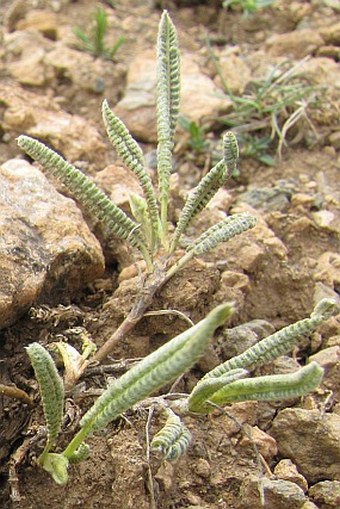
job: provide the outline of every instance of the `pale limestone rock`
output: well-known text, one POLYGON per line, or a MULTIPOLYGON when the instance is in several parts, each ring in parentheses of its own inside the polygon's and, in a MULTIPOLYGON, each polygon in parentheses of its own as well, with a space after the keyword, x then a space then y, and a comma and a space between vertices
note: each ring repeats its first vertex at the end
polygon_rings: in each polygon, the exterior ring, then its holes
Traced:
POLYGON ((326 229, 335 233, 340 234, 340 217, 335 212, 328 210, 324 209, 319 211, 311 213, 316 224, 321 228, 326 229))
POLYGON ((114 62, 97 58, 85 52, 65 46, 62 41, 58 41, 52 50, 47 53, 44 60, 46 66, 53 69, 54 74, 57 79, 60 76, 71 81, 75 90, 83 90, 93 92, 98 94, 107 89, 110 95, 110 101, 116 101, 121 90, 121 86, 116 86, 123 80, 126 70, 124 65, 114 62))
POLYGON ((245 434, 240 441, 240 446, 247 446, 255 444, 259 452, 266 460, 270 460, 276 455, 278 451, 277 446, 275 439, 262 430, 256 426, 252 426, 254 427, 249 428, 249 433, 245 434))
POLYGON ((209 210, 216 209, 216 208, 225 212, 229 210, 234 200, 232 194, 226 189, 222 187, 223 188, 220 188, 209 202, 207 206, 208 211, 209 210))
POLYGON ((79 90, 88 91, 99 94, 108 88, 111 101, 117 101, 119 96, 126 71, 125 65, 94 57, 86 52, 65 46, 65 40, 52 41, 43 36, 37 29, 29 29, 14 32, 4 35, 4 52, 6 56, 8 71, 20 83, 33 86, 49 86, 57 88, 62 80, 69 80, 73 86, 62 88, 62 92, 67 99, 72 100, 79 90))
POLYGON ((26 134, 35 137, 48 144, 67 159, 73 161, 84 159, 90 162, 95 161, 98 165, 103 162, 105 155, 105 147, 96 128, 88 121, 79 116, 64 112, 57 103, 47 96, 37 95, 16 85, 3 83, 0 89, 0 101, 4 110, 2 124, 2 129, 12 135, 26 134))
POLYGON ((317 261, 317 265, 315 270, 314 277, 315 281, 319 281, 323 283, 332 288, 338 287, 340 284, 340 254, 335 252, 331 252, 327 251, 321 255, 317 261))
POLYGON ((338 22, 330 26, 325 26, 319 29, 319 32, 321 36, 327 44, 333 44, 339 46, 340 44, 340 22, 338 22))
POLYGON ((340 375, 340 346, 334 345, 324 349, 309 357, 309 362, 316 361, 320 366, 324 368, 325 372, 323 380, 323 385, 328 389, 332 391, 335 399, 337 399, 340 395, 340 389, 339 385, 340 375))
POLYGON ((33 86, 44 86, 52 79, 53 75, 48 70, 44 64, 45 51, 41 48, 29 48, 21 55, 21 59, 15 62, 8 63, 8 68, 13 78, 14 78, 21 84, 33 86))
POLYGON ((280 479, 296 483, 305 493, 308 489, 308 484, 306 480, 298 471, 296 465, 289 459, 283 459, 278 463, 274 469, 274 474, 280 479))
MULTIPOLYGON (((229 91, 234 94, 240 96, 242 95, 248 82, 250 81, 251 77, 251 71, 249 67, 243 59, 238 56, 234 54, 230 54, 225 56, 220 56, 219 61, 219 66, 223 79, 227 86, 229 91)), ((216 75, 214 81, 219 88, 223 88, 223 84, 220 76, 216 75)))
POLYGON ((127 212, 131 214, 129 203, 130 194, 133 193, 143 196, 143 192, 141 187, 139 184, 137 179, 130 170, 123 166, 112 164, 101 171, 97 173, 94 179, 96 183, 110 198, 114 203, 127 212))
POLYGON ((305 29, 301 30, 296 30, 292 32, 270 36, 266 41, 266 47, 270 56, 281 56, 300 59, 316 51, 323 43, 323 39, 315 30, 309 29, 305 29))
POLYGON ((292 482, 280 479, 278 480, 269 479, 264 477, 260 479, 253 477, 246 478, 241 487, 240 498, 240 509, 259 509, 262 505, 260 495, 262 491, 265 502, 264 508, 268 509, 293 509, 301 509, 302 504, 308 500, 301 488, 292 482))
POLYGON ((209 462, 203 458, 199 458, 195 466, 195 470, 197 474, 198 475, 204 479, 209 479, 209 478, 211 474, 211 467, 209 462))
POLYGON ((320 509, 333 509, 339 508, 340 504, 340 481, 330 481, 326 480, 318 483, 311 487, 309 491, 309 495, 318 505, 320 509))
POLYGON ((322 414, 317 410, 308 410, 297 408, 287 408, 279 412, 274 420, 271 428, 270 433, 276 439, 280 454, 285 457, 291 459, 298 469, 301 474, 306 478, 308 482, 318 482, 319 480, 328 479, 340 480, 340 473, 338 467, 340 460, 340 416, 335 414, 322 414))
POLYGON ((57 38, 58 28, 58 19, 55 13, 48 10, 39 10, 37 9, 28 11, 25 18, 21 19, 16 23, 15 28, 17 30, 21 30, 34 29, 40 32, 47 37, 54 40, 57 38))
POLYGON ((301 67, 299 68, 299 72, 306 78, 313 81, 313 83, 327 86, 338 87, 339 89, 340 83, 340 68, 339 64, 332 59, 320 56, 312 58, 302 63, 301 67))
POLYGON ((104 261, 100 245, 88 228, 79 210, 73 201, 59 194, 40 171, 24 160, 13 159, 0 166, 0 263, 1 269, 0 280, 0 327, 9 326, 22 316, 34 302, 58 302, 74 294, 85 285, 101 275, 104 270, 104 261))
POLYGON ((45 86, 53 79, 54 75, 51 68, 45 65, 44 60, 46 51, 52 47, 52 42, 44 38, 42 34, 35 30, 27 30, 25 31, 18 31, 4 35, 4 49, 6 57, 8 70, 12 77, 22 84, 33 86, 45 86))
MULTIPOLYGON (((135 137, 145 142, 155 142, 157 138, 156 127, 156 62, 154 50, 147 50, 137 55, 131 63, 127 78, 127 88, 125 96, 114 109, 115 114, 121 118, 135 137)), ((209 77, 203 74, 191 54, 183 54, 181 61, 181 102, 180 106, 181 114, 191 120, 198 122, 202 121, 206 117, 216 117, 223 111, 227 111, 230 107, 230 101, 216 96, 217 88, 209 77)))
POLYGON ((37 49, 41 49, 45 52, 53 48, 53 42, 45 38, 41 33, 36 30, 26 30, 24 31, 16 31, 12 33, 5 33, 3 42, 6 55, 8 62, 11 62, 19 59, 22 54, 26 52, 28 54, 33 48, 37 49))

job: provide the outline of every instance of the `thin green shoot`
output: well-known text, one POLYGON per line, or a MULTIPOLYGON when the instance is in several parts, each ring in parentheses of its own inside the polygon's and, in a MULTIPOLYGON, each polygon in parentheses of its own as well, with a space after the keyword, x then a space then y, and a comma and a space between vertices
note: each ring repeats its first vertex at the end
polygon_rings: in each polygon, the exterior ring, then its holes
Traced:
POLYGON ((80 43, 79 48, 84 51, 101 58, 112 59, 125 40, 123 36, 119 36, 112 46, 106 46, 105 39, 107 33, 108 27, 107 15, 104 9, 97 7, 94 15, 93 24, 89 36, 79 27, 74 27, 73 31, 80 43))
POLYGON ((227 8, 240 7, 242 10, 245 17, 247 17, 253 14, 257 11, 266 7, 273 5, 274 0, 224 0, 223 7, 227 8))
POLYGON ((197 154, 205 151, 208 146, 208 142, 205 135, 205 129, 199 125, 195 120, 189 120, 183 116, 179 116, 179 125, 182 129, 188 133, 189 137, 187 144, 189 149, 193 150, 197 154))

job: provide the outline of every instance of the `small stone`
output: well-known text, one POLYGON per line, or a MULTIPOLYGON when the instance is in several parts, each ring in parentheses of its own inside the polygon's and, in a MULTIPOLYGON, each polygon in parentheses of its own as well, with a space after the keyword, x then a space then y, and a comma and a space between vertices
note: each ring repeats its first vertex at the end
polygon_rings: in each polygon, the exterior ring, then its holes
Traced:
POLYGON ((330 26, 322 27, 319 31, 319 32, 321 36, 327 44, 331 44, 333 45, 340 46, 340 22, 339 22, 330 26))
POLYGON ((268 38, 266 42, 266 46, 269 54, 272 56, 283 56, 286 58, 300 59, 315 52, 323 43, 323 39, 315 30, 309 29, 304 29, 300 30, 296 30, 292 32, 282 34, 274 35, 268 38))
POLYGON ((301 509, 320 509, 319 507, 315 505, 312 501, 308 500, 309 501, 304 502, 301 507, 301 509))
POLYGON ((327 349, 328 347, 339 346, 340 348, 340 333, 339 335, 335 335, 330 337, 331 338, 326 339, 325 343, 324 341, 324 345, 327 349))
POLYGON ((330 144, 337 150, 340 150, 340 131, 337 131, 330 134, 329 139, 330 144))
POLYGON ((130 170, 123 166, 113 164, 108 166, 103 170, 97 173, 94 179, 96 183, 110 198, 114 203, 126 212, 131 213, 129 202, 129 198, 132 192, 142 197, 143 192, 137 179, 130 170))
POLYGON ((30 49, 29 53, 23 56, 21 60, 17 62, 8 63, 8 68, 13 77, 21 84, 33 86, 42 86, 48 83, 47 75, 45 71, 44 60, 45 53, 43 49, 39 48, 35 48, 32 50, 30 49))
POLYGON ((198 475, 203 478, 205 479, 209 479, 211 472, 211 467, 208 461, 202 458, 200 458, 197 462, 195 466, 195 470, 197 474, 198 475))
POLYGON ((340 57, 340 49, 338 46, 328 45, 324 45, 326 46, 321 46, 317 51, 317 56, 330 58, 336 61, 339 61, 340 57))
POLYGON ((250 282, 249 277, 245 274, 240 272, 232 271, 224 271, 221 276, 221 284, 236 288, 241 290, 246 291, 250 289, 250 282))
POLYGON ((336 301, 335 302, 339 303, 340 299, 338 293, 329 286, 319 281, 315 283, 314 289, 313 300, 315 304, 324 298, 332 299, 336 301))
POLYGON ((245 433, 239 444, 244 447, 250 445, 255 444, 257 448, 260 453, 266 460, 270 460, 276 455, 278 451, 276 442, 272 437, 256 426, 250 428, 250 436, 245 433))
POLYGON ((269 433, 276 439, 280 454, 285 457, 291 459, 298 469, 301 474, 306 478, 308 482, 318 482, 319 480, 328 479, 340 480, 340 472, 338 466, 340 462, 340 416, 326 413, 322 414, 317 410, 308 410, 297 408, 288 408, 281 410, 274 420, 269 433))
POLYGON ((85 160, 95 162, 99 165, 105 158, 105 148, 98 131, 89 121, 77 115, 72 115, 63 111, 56 101, 47 96, 35 94, 19 86, 2 83, 0 90, 0 102, 4 111, 2 122, 2 129, 15 135, 24 133, 39 139, 43 141, 60 153, 70 161, 85 160))
POLYGON ((276 480, 264 478, 248 478, 242 483, 240 494, 240 509, 258 509, 264 505, 261 499, 261 492, 265 502, 264 508, 268 509, 293 509, 301 509, 302 504, 308 500, 301 488, 292 482, 280 479, 276 480))
POLYGON ((257 209, 270 210, 277 210, 281 211, 285 210, 289 207, 291 192, 292 191, 278 186, 273 188, 252 188, 247 191, 241 195, 241 199, 253 207, 257 209))
POLYGON ((175 473, 174 470, 174 466, 169 462, 163 462, 155 475, 155 479, 161 486, 163 491, 167 492, 168 491, 172 489, 174 478, 175 473))
POLYGON ((312 213, 312 215, 316 224, 322 228, 338 233, 340 233, 340 220, 332 211, 326 210, 325 209, 312 213))
POLYGON ((18 21, 15 26, 16 30, 21 30, 34 29, 40 32, 45 36, 55 41, 57 37, 58 21, 56 14, 47 10, 29 10, 25 18, 18 21))
MULTIPOLYGON (((233 54, 225 56, 220 56, 219 61, 219 68, 223 78, 230 92, 238 96, 242 95, 248 82, 250 81, 251 77, 251 71, 250 69, 243 59, 233 54)), ((220 75, 217 75, 214 80, 214 81, 218 87, 223 88, 223 84, 220 75)))
POLYGON ((319 281, 332 288, 337 288, 340 284, 340 254, 335 252, 327 251, 318 258, 314 276, 315 281, 319 281))
POLYGON ((311 195, 304 193, 294 193, 291 199, 291 205, 293 206, 297 206, 310 207, 314 202, 314 197, 311 195))
POLYGON ((296 483, 305 493, 308 489, 308 484, 306 480, 298 471, 296 465, 289 459, 283 459, 275 466, 274 473, 278 478, 292 482, 296 483))
MULTIPOLYGON (((238 355, 252 346, 265 337, 273 333, 275 328, 267 321, 258 319, 259 320, 254 320, 230 329, 228 328, 223 331, 223 340, 221 347, 223 354, 223 359, 229 359, 238 355)), ((228 278, 225 282, 222 278, 222 282, 228 285, 228 278)), ((249 286, 249 278, 247 278, 248 284, 249 286)))
POLYGON ((212 209, 216 208, 220 210, 226 211, 229 210, 234 200, 231 194, 228 190, 224 188, 220 188, 214 196, 209 202, 207 206, 207 209, 212 209))
POLYGON ((333 346, 324 349, 309 357, 309 362, 316 361, 320 366, 324 368, 325 372, 322 384, 328 389, 332 391, 335 399, 337 399, 340 394, 339 379, 340 381, 340 346, 333 346))
POLYGON ((73 86, 64 92, 65 94, 69 93, 68 97, 70 101, 76 100, 77 90, 80 90, 100 94, 106 90, 110 90, 110 102, 116 103, 121 93, 121 84, 126 72, 125 66, 117 63, 99 58, 95 58, 90 54, 71 48, 67 47, 59 40, 54 46, 53 50, 47 53, 45 59, 45 64, 52 68, 57 82, 62 77, 71 82, 73 86))
POLYGON ((339 74, 338 65, 333 59, 321 57, 315 57, 303 62, 299 70, 301 74, 307 79, 312 81, 313 83, 323 85, 329 86, 330 82, 331 83, 337 84, 339 80, 339 74))
POLYGON ((312 486, 309 490, 308 495, 313 499, 320 509, 325 509, 340 508, 340 481, 330 481, 326 480, 318 483, 312 486))

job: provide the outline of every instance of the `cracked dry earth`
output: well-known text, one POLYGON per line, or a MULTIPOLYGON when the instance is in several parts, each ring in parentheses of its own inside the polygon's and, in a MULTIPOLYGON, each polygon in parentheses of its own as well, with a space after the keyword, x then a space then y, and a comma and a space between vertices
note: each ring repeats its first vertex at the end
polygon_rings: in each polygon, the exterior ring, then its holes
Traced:
MULTIPOLYGON (((141 281, 132 255, 119 241, 109 238, 58 185, 47 180, 38 165, 32 165, 16 146, 15 138, 23 132, 46 142, 96 180, 115 202, 127 210, 129 192, 138 192, 138 184, 124 169, 106 140, 99 111, 105 97, 141 143, 152 173, 154 164, 155 134, 154 97, 154 46, 161 9, 167 6, 178 30, 182 57, 182 113, 205 128, 212 147, 217 144, 222 129, 216 119, 230 112, 230 101, 222 97, 221 81, 208 55, 207 37, 233 94, 246 93, 248 83, 285 59, 293 64, 305 58, 301 73, 322 89, 322 99, 316 102, 306 121, 297 124, 289 133, 280 159, 269 167, 252 157, 241 157, 239 176, 232 178, 186 232, 191 239, 228 213, 249 210, 259 219, 256 228, 224 244, 202 259, 194 261, 167 283, 155 299, 151 310, 176 309, 196 322, 219 303, 234 300, 237 309, 230 322, 215 335, 210 348, 196 366, 179 381, 176 391, 187 392, 211 368, 277 329, 307 316, 318 299, 327 296, 337 299, 340 285, 339 90, 340 86, 339 55, 340 38, 339 1, 279 1, 246 19, 238 9, 226 11, 219 2, 143 2, 119 0, 111 7, 109 2, 57 0, 0 0, 0 94, 0 384, 18 386, 32 397, 35 405, 0 395, 0 508, 5 509, 137 508, 180 509, 330 509, 340 506, 340 414, 339 381, 340 337, 339 316, 332 317, 315 333, 301 341, 299 350, 260 369, 260 374, 289 372, 311 360, 316 360, 326 369, 322 386, 304 399, 271 403, 244 402, 231 405, 224 414, 217 412, 208 417, 186 417, 186 424, 194 435, 191 447, 177 463, 163 462, 152 455, 147 462, 146 429, 148 410, 134 409, 90 439, 91 459, 71 468, 69 483, 61 489, 34 463, 43 445, 43 419, 36 385, 24 347, 35 340, 45 345, 62 337, 77 345, 77 338, 69 330, 79 326, 100 346, 128 313, 141 281), (76 50, 72 26, 87 27, 96 4, 106 10, 110 27, 107 37, 111 44, 122 34, 126 40, 112 63, 76 50)), ((121 375, 135 358, 143 357, 188 326, 176 315, 146 316, 113 353, 110 370, 94 370, 85 377, 66 400, 66 415, 60 446, 73 434, 80 416, 111 377, 121 375)), ((194 186, 210 164, 209 151, 196 152, 188 148, 188 133, 178 130, 174 161, 177 171, 172 178, 172 201, 171 220, 175 223, 187 191, 194 186)), ((150 436, 159 430, 164 417, 155 412, 150 424, 150 436)))

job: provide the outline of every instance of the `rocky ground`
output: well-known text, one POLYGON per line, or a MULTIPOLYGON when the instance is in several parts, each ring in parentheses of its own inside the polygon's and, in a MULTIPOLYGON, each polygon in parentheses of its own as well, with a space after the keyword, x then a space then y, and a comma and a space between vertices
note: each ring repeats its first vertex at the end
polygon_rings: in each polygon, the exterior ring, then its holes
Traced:
MULTIPOLYGON (((310 359, 317 360, 326 370, 321 388, 301 400, 275 404, 251 402, 232 404, 227 413, 185 420, 195 438, 187 454, 175 464, 146 456, 147 410, 130 411, 102 434, 91 437, 91 459, 72 468, 69 485, 60 489, 34 462, 41 449, 39 433, 43 424, 36 384, 24 347, 35 340, 45 345, 61 337, 74 341, 69 329, 80 327, 100 346, 119 324, 132 306, 141 279, 136 275, 134 257, 120 241, 113 239, 69 197, 60 184, 52 181, 18 149, 14 138, 23 133, 42 139, 93 178, 112 199, 128 212, 128 193, 139 191, 138 183, 125 170, 106 139, 100 116, 100 104, 105 97, 142 145, 152 174, 155 162, 155 41, 162 7, 168 8, 178 30, 182 56, 182 114, 204 130, 207 142, 194 150, 187 131, 178 129, 172 180, 172 219, 175 224, 186 193, 211 166, 224 125, 218 120, 234 114, 233 102, 222 93, 225 83, 234 96, 245 97, 254 80, 266 75, 277 65, 299 66, 300 76, 310 85, 313 95, 299 99, 303 112, 280 146, 278 139, 267 149, 275 164, 267 165, 255 150, 250 158, 243 147, 238 176, 233 177, 186 233, 192 238, 230 212, 251 211, 258 219, 257 227, 221 246, 201 260, 194 261, 167 283, 155 299, 152 310, 177 309, 196 322, 219 303, 233 300, 238 308, 228 325, 217 333, 212 347, 194 370, 182 379, 177 389, 187 392, 204 373, 220 362, 242 351, 252 338, 258 339, 309 314, 314 304, 325 296, 337 299, 340 285, 339 90, 340 86, 339 55, 340 38, 339 3, 335 0, 277 2, 247 18, 239 9, 225 10, 219 2, 139 2, 135 1, 99 2, 109 17, 108 46, 123 34, 125 41, 112 62, 77 50, 73 26, 88 27, 96 3, 88 0, 2 0, 0 7, 0 234, 0 383, 23 389, 35 400, 34 409, 21 400, 0 395, 0 507, 5 509, 96 508, 259 509, 262 492, 266 509, 331 509, 340 505, 340 415, 339 382, 340 337, 339 316, 331 317, 312 337, 303 340, 298 351, 262 369, 261 373, 288 372, 310 359), (238 344, 230 328, 249 322, 238 344)), ((134 358, 142 357, 187 327, 179 316, 146 316, 116 349, 111 374, 97 372, 84 378, 66 401, 68 419, 60 442, 72 435, 78 419, 110 376, 119 376, 134 358)), ((270 132, 270 112, 259 130, 254 131, 256 136, 270 132)), ((151 422, 151 436, 159 429, 162 418, 156 413, 151 422)), ((282 125, 292 112, 287 109, 275 119, 282 125)))

